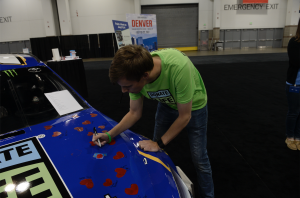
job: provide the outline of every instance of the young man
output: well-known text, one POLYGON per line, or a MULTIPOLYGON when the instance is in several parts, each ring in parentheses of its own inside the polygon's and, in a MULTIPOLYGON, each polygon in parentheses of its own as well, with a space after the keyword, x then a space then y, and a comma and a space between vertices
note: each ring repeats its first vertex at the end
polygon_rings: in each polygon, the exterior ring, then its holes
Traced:
MULTIPOLYGON (((145 140, 139 142, 139 147, 145 151, 156 152, 163 148, 185 128, 188 133, 189 143, 194 165, 197 171, 197 175, 201 197, 214 197, 214 188, 211 169, 206 147, 207 141, 207 96, 205 87, 201 77, 198 71, 188 57, 183 53, 175 49, 166 49, 155 51, 150 54, 147 50, 140 46, 136 45, 130 45, 121 48, 117 51, 109 69, 109 76, 112 83, 118 83, 121 87, 123 92, 129 92, 130 98, 130 110, 123 118, 118 125, 108 132, 112 139, 136 123, 142 117, 143 101, 143 97, 159 101, 156 114, 155 121, 154 137, 153 140, 145 140)), ((97 139, 100 139, 101 145, 104 145, 109 139, 107 134, 102 133, 93 137, 93 141, 97 144, 97 139)))

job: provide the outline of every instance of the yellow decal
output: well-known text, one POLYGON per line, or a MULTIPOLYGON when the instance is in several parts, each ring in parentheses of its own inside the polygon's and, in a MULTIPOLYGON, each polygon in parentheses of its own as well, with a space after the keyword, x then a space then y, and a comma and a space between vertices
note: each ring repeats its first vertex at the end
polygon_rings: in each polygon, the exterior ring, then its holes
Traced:
POLYGON ((142 155, 147 158, 157 162, 164 166, 169 172, 171 172, 169 167, 164 164, 159 158, 153 156, 142 152, 138 150, 139 154, 142 155))
POLYGON ((19 55, 16 55, 19 57, 23 60, 25 64, 20 64, 23 65, 27 65, 26 60, 25 58, 19 55))

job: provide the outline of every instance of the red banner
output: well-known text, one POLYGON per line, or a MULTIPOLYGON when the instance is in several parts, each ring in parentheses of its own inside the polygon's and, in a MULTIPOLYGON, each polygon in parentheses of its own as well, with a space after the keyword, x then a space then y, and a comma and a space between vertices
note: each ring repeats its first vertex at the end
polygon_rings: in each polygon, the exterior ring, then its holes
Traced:
POLYGON ((244 5, 245 4, 254 3, 268 3, 268 0, 243 0, 244 5))

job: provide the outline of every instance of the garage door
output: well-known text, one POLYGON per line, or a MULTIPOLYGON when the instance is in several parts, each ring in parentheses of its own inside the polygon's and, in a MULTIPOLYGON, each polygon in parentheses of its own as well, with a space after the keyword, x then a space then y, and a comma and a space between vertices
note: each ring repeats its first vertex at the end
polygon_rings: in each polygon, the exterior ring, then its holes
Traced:
POLYGON ((141 14, 156 14, 157 26, 157 32, 158 48, 179 47, 197 47, 198 43, 198 4, 183 4, 179 5, 165 5, 145 6, 141 6, 141 14))

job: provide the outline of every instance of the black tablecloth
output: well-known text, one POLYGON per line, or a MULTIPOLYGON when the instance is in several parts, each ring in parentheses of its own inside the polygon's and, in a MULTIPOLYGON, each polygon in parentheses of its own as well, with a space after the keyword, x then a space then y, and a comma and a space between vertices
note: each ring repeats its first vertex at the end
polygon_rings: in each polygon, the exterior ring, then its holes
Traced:
POLYGON ((82 59, 73 59, 75 60, 57 61, 59 62, 53 61, 49 61, 48 60, 47 65, 52 69, 60 76, 70 85, 85 99, 89 98, 88 97, 88 93, 86 79, 84 65, 82 59))

